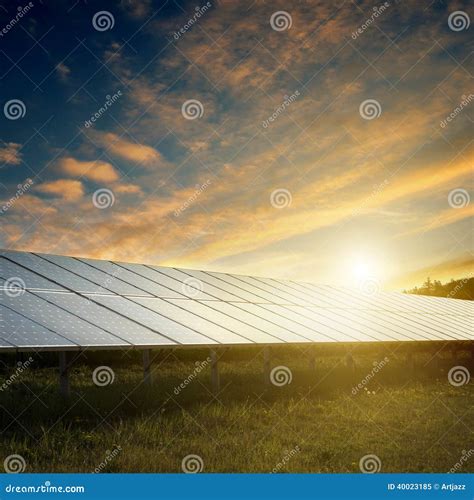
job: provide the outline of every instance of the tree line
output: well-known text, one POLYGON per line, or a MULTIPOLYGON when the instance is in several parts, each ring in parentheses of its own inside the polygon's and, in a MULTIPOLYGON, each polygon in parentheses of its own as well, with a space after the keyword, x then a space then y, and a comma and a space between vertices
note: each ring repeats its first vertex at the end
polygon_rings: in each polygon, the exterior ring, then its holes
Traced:
POLYGON ((452 279, 448 282, 443 284, 438 280, 432 280, 429 276, 420 287, 415 286, 414 288, 408 290, 404 290, 404 293, 442 297, 469 300, 474 300, 474 278, 470 277, 456 280, 452 279))

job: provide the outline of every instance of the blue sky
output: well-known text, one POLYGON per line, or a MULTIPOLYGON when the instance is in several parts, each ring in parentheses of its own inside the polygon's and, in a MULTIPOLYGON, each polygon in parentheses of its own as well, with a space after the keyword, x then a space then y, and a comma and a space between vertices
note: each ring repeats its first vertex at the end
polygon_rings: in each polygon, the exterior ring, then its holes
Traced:
POLYGON ((2 32, 0 39, 1 82, 0 155, 1 246, 8 248, 267 275, 340 284, 374 280, 383 288, 414 285, 427 275, 443 279, 465 275, 472 270, 472 35, 472 10, 467 2, 316 2, 220 2, 63 2, 30 4, 7 2, 0 9, 2 32), (11 120, 5 107, 19 101, 22 117, 11 120), (26 190, 17 188, 29 178, 33 184, 26 190), (97 113, 98 119, 89 127, 84 123, 97 113))

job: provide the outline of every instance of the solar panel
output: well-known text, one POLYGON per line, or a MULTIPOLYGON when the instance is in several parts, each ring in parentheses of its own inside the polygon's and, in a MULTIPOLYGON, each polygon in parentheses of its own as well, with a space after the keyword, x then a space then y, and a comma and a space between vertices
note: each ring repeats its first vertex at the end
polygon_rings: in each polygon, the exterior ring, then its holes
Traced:
POLYGON ((31 253, 9 252, 3 252, 3 256, 11 260, 33 272, 43 277, 47 276, 50 281, 59 285, 59 288, 64 287, 78 292, 91 293, 109 293, 107 290, 81 277, 55 265, 31 253))
POLYGON ((43 254, 39 254, 39 256, 92 282, 116 294, 121 295, 152 296, 150 294, 131 285, 119 279, 120 278, 119 273, 116 275, 106 273, 77 259, 60 256, 49 255, 43 254))
MULTIPOLYGON (((232 315, 221 312, 214 308, 207 302, 199 302, 196 300, 170 299, 170 302, 196 315, 213 322, 217 322, 222 325, 226 325, 231 331, 239 332, 251 341, 257 343, 281 343, 282 339, 265 332, 264 330, 259 329, 255 323, 252 325, 236 319, 232 315)), ((231 304, 229 307, 232 308, 231 304)))
POLYGON ((56 293, 52 294, 44 294, 45 299, 71 312, 79 317, 86 318, 96 326, 119 337, 133 345, 138 346, 146 345, 151 346, 175 345, 175 342, 133 321, 128 318, 113 311, 95 302, 96 296, 83 297, 79 295, 69 293, 65 294, 56 293))
POLYGON ((21 252, 1 251, 0 256, 0 350, 46 350, 140 348, 162 347, 351 342, 474 341, 474 304, 469 301, 417 296, 392 292, 382 292, 369 295, 346 288, 221 273, 21 252))
POLYGON ((169 298, 183 297, 183 294, 172 290, 158 283, 143 277, 113 262, 85 259, 80 260, 112 276, 116 277, 122 281, 139 289, 142 293, 145 292, 157 297, 171 297, 169 298))
POLYGON ((256 315, 250 313, 242 309, 240 304, 232 304, 221 301, 205 302, 211 308, 221 312, 248 325, 250 325, 270 335, 279 339, 283 343, 302 343, 309 342, 311 341, 307 338, 281 326, 276 322, 268 321, 256 315))
POLYGON ((61 290, 65 290, 64 288, 40 276, 35 273, 16 264, 4 258, 0 257, 0 277, 7 281, 13 280, 12 282, 27 289, 52 290, 50 291, 61 290))
MULTIPOLYGON (((95 346, 126 347, 131 344, 93 325, 84 319, 76 316, 67 311, 60 308, 33 294, 33 292, 25 291, 23 294, 11 297, 4 292, 0 293, 1 304, 28 318, 33 320, 43 326, 47 329, 63 336, 68 340, 82 346, 95 346)), ((36 344, 32 342, 32 347, 41 347, 41 344, 36 344)))
MULTIPOLYGON (((154 269, 144 265, 134 264, 129 264, 120 262, 119 265, 125 268, 156 283, 161 284, 169 289, 186 296, 190 293, 185 288, 190 285, 183 284, 183 282, 170 277, 165 274, 156 268, 154 269)), ((203 292, 197 288, 193 288, 191 291, 192 297, 196 299, 212 300, 213 297, 203 292)))
POLYGON ((236 286, 223 279, 220 279, 211 273, 199 271, 194 271, 186 270, 185 273, 209 285, 211 285, 221 290, 234 296, 234 301, 247 301, 255 303, 265 303, 269 301, 263 297, 255 294, 242 287, 236 286))
POLYGON ((78 347, 74 343, 54 333, 41 325, 30 320, 10 309, 0 305, 0 337, 4 342, 0 347, 23 347, 42 346, 46 348, 65 348, 78 347))
POLYGON ((177 344, 192 345, 218 344, 218 342, 209 338, 166 317, 159 314, 152 310, 124 297, 115 297, 99 296, 94 299, 99 303, 104 305, 113 310, 120 313, 134 321, 157 332, 171 340, 177 344))
POLYGON ((223 288, 218 288, 207 282, 191 276, 184 270, 169 268, 161 268, 153 266, 148 266, 165 274, 170 277, 175 279, 182 283, 183 291, 184 295, 189 298, 193 298, 197 297, 196 292, 198 291, 202 291, 209 296, 216 300, 231 301, 239 301, 240 299, 233 294, 226 292, 223 288))
POLYGON ((220 326, 218 322, 212 322, 196 314, 192 314, 183 308, 160 299, 145 299, 135 298, 134 301, 180 324, 192 329, 221 344, 247 344, 252 342, 252 341, 225 327, 220 326))

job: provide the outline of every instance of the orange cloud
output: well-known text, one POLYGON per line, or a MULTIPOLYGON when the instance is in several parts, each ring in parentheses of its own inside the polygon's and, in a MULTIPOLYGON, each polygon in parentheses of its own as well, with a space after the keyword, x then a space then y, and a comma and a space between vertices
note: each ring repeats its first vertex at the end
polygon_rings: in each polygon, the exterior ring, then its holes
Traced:
POLYGON ((61 179, 57 179, 59 180, 44 183, 36 187, 36 190, 42 193, 50 195, 61 198, 66 201, 76 201, 82 198, 84 194, 83 186, 81 182, 77 180, 61 179))
POLYGON ((21 144, 10 142, 11 143, 6 143, 4 147, 0 147, 0 163, 4 163, 13 165, 17 165, 21 163, 21 154, 18 150, 21 148, 21 144))
POLYGON ((120 184, 115 187, 114 186, 114 191, 118 193, 133 194, 141 194, 142 192, 141 188, 139 186, 132 184, 120 184))
POLYGON ((100 136, 100 141, 104 147, 106 147, 109 152, 115 155, 130 161, 147 165, 155 164, 161 160, 161 154, 154 148, 146 145, 128 141, 113 133, 107 133, 100 136))
POLYGON ((84 177, 99 183, 108 183, 113 182, 119 179, 119 175, 111 164, 103 161, 81 161, 70 157, 60 160, 59 165, 62 171, 68 175, 75 176, 84 177))

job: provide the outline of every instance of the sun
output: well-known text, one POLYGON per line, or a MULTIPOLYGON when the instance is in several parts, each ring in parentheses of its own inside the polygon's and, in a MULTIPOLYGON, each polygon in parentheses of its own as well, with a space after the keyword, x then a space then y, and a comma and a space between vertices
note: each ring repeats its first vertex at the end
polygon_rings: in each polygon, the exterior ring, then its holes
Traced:
POLYGON ((375 279, 379 280, 381 277, 382 267, 379 261, 375 256, 367 254, 359 254, 357 255, 353 255, 349 260, 348 270, 354 283, 358 283, 363 282, 369 279, 375 279))

